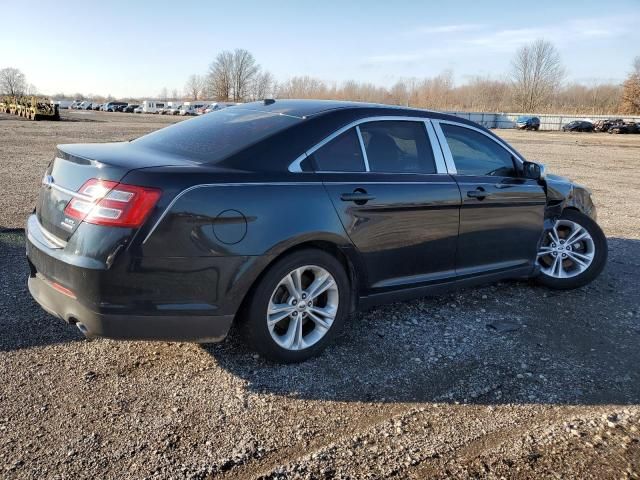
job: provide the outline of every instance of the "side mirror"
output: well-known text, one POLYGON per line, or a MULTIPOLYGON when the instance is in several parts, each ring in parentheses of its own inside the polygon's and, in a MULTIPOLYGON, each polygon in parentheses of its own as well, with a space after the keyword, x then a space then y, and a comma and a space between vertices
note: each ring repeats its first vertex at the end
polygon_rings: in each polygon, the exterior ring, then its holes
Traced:
POLYGON ((546 175, 545 170, 545 166, 541 164, 534 162, 525 161, 523 165, 523 176, 526 178, 536 180, 543 180, 546 175))

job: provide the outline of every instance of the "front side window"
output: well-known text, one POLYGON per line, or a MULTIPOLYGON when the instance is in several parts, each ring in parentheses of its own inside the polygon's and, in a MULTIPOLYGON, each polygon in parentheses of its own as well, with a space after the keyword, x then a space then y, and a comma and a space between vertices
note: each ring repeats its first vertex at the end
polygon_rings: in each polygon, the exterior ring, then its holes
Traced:
POLYGON ((360 125, 360 130, 364 143, 370 172, 402 173, 436 173, 435 163, 432 148, 428 139, 423 122, 411 121, 376 121, 360 125))
POLYGON ((321 171, 358 172, 365 172, 364 161, 358 137, 355 128, 351 128, 330 141, 318 149, 310 156, 315 164, 316 170, 321 171))
POLYGON ((452 155, 458 174, 462 175, 485 176, 516 176, 512 155, 495 141, 480 133, 468 128, 445 124, 440 124, 452 155))

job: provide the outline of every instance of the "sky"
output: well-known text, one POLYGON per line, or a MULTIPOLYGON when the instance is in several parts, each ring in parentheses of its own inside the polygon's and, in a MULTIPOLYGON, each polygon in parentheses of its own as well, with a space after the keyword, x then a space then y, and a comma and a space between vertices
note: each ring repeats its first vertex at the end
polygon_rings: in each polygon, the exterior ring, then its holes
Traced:
POLYGON ((357 80, 388 87, 401 78, 433 76, 450 69, 458 85, 477 75, 503 78, 509 71, 511 58, 518 47, 541 37, 556 44, 567 72, 567 80, 589 83, 623 80, 630 70, 633 57, 640 55, 640 0, 616 0, 614 9, 605 1, 582 1, 536 0, 531 2, 447 0, 435 1, 382 0, 350 1, 318 0, 220 1, 74 0, 40 1, 22 0, 3 4, 0 34, 0 67, 18 67, 41 93, 52 94, 59 92, 139 97, 158 95, 163 88, 182 92, 187 77, 194 73, 204 74, 219 51, 240 48, 251 51, 260 65, 282 81, 293 76, 308 75, 327 81, 357 80))

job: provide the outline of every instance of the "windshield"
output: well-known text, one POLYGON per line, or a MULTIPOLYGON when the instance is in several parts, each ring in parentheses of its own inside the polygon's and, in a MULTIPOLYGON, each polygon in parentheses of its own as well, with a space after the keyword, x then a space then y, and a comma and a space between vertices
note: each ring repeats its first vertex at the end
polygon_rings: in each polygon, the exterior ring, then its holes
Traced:
POLYGON ((241 109, 228 108, 175 124, 139 138, 133 142, 140 146, 186 156, 199 163, 215 163, 255 143, 296 124, 302 120, 293 117, 264 112, 241 109))
POLYGON ((520 116, 519 118, 518 116, 517 122, 524 122, 528 121, 531 117, 527 116, 520 116))

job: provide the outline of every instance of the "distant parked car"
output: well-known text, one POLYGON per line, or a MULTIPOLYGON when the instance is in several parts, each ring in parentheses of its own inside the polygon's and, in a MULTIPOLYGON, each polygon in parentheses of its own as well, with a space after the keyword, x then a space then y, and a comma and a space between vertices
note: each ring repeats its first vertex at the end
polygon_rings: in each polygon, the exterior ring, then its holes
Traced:
POLYGON ((96 111, 100 110, 100 106, 101 108, 102 104, 93 104, 92 106, 92 110, 96 111))
POLYGON ((116 106, 115 111, 118 112, 124 112, 124 109, 129 105, 126 103, 122 103, 124 104, 118 105, 116 106))
POLYGON ((92 108, 92 102, 86 101, 82 101, 77 107, 77 109, 82 110, 91 110, 92 108))
POLYGON ((577 120, 568 123, 562 127, 562 131, 577 132, 593 132, 595 126, 591 122, 587 121, 577 120))
POLYGON ((104 110, 108 112, 113 112, 117 111, 117 107, 120 106, 127 106, 127 102, 110 102, 105 105, 104 110))
POLYGON ((74 100, 69 107, 69 109, 77 109, 78 107, 82 102, 81 100, 74 100))
POLYGON ((540 127, 540 118, 533 116, 519 116, 516 121, 516 128, 524 130, 533 130, 537 131, 540 127))
POLYGON ((167 108, 167 112, 165 112, 169 115, 178 115, 180 110, 182 107, 182 105, 176 105, 167 108))
POLYGON ((139 107, 139 105, 137 104, 128 104, 122 111, 125 113, 133 113, 135 109, 139 107))
POLYGON ((139 114, 143 113, 143 106, 141 105, 137 107, 133 110, 133 113, 139 114))
POLYGON ((627 123, 620 123, 613 126, 609 128, 608 133, 615 134, 625 134, 640 133, 640 124, 633 122, 627 123))

